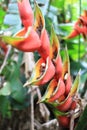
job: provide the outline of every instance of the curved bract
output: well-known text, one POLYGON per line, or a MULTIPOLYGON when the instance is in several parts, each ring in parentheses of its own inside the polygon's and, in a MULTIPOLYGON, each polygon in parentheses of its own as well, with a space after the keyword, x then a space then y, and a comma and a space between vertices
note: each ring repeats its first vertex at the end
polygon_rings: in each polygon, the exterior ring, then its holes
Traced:
POLYGON ((41 46, 38 50, 38 51, 42 58, 46 59, 50 54, 50 43, 48 35, 46 29, 43 29, 41 33, 41 38, 40 36, 41 42, 41 46))
POLYGON ((41 45, 41 42, 38 35, 34 30, 32 27, 27 28, 29 29, 24 28, 12 36, 4 36, 6 35, 0 36, 1 38, 2 36, 2 40, 7 43, 12 45, 14 47, 20 50, 25 52, 34 51, 38 49, 41 45))
POLYGON ((57 85, 55 90, 52 94, 52 95, 48 101, 49 102, 53 102, 57 100, 59 100, 57 99, 65 93, 65 86, 64 82, 60 79, 57 85))
POLYGON ((28 82, 27 80, 27 83, 23 86, 32 85, 41 85, 45 84, 50 80, 52 80, 50 79, 54 76, 55 72, 55 68, 52 62, 49 57, 47 57, 46 61, 42 58, 39 59, 37 63, 36 63, 30 78, 28 82))
POLYGON ((62 60, 60 54, 58 54, 55 60, 54 60, 56 72, 55 75, 56 79, 59 80, 62 76, 63 67, 62 60))
POLYGON ((22 22, 22 24, 25 25, 23 26, 27 28, 28 27, 33 25, 34 20, 33 11, 30 5, 29 0, 17 0, 18 2, 18 6, 19 12, 22 22))
POLYGON ((59 54, 60 48, 60 44, 58 38, 58 37, 55 32, 52 26, 51 31, 50 44, 50 55, 51 59, 56 59, 56 58, 59 54))

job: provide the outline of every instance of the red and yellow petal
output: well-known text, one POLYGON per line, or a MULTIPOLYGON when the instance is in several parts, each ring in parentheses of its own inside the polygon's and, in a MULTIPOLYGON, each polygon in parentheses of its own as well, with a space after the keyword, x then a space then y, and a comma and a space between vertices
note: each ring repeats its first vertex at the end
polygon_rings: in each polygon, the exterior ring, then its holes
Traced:
POLYGON ((65 102, 57 106, 57 109, 61 111, 65 111, 64 112, 68 110, 69 110, 70 106, 71 108, 72 101, 72 97, 69 96, 67 99, 66 101, 65 99, 65 102))
POLYGON ((44 28, 45 30, 45 21, 44 17, 40 8, 36 2, 35 0, 35 17, 34 28, 36 32, 37 32, 40 37, 41 35, 41 33, 44 28))
POLYGON ((55 69, 56 71, 55 76, 57 79, 58 81, 62 76, 63 67, 62 60, 60 54, 58 54, 54 62, 55 64, 55 69))
POLYGON ((60 79, 57 85, 55 90, 52 95, 48 100, 48 102, 54 102, 55 101, 61 96, 65 93, 65 86, 64 82, 60 79))
POLYGON ((64 77, 67 73, 70 74, 70 65, 68 52, 67 48, 65 48, 65 55, 63 65, 62 75, 62 79, 64 79, 64 77))
POLYGON ((41 33, 41 39, 40 37, 41 41, 41 46, 38 50, 38 51, 42 58, 46 59, 50 54, 50 43, 48 35, 46 29, 43 29, 41 33))
POLYGON ((76 77, 74 82, 70 91, 69 96, 73 96, 72 97, 77 93, 79 87, 80 79, 80 70, 78 74, 76 77))
POLYGON ((24 28, 13 36, 4 36, 6 35, 1 36, 2 40, 7 43, 12 45, 13 47, 17 48, 17 49, 25 52, 34 51, 38 49, 41 45, 41 42, 38 35, 34 30, 33 28, 29 27, 28 29, 24 28))
POLYGON ((50 55, 51 59, 56 59, 57 56, 59 52, 60 48, 60 46, 58 38, 53 28, 53 26, 51 30, 51 34, 50 47, 50 55))
POLYGON ((65 95, 67 96, 69 94, 72 84, 71 76, 67 73, 66 75, 67 75, 66 79, 64 80, 65 84, 65 95))
POLYGON ((30 85, 34 84, 32 85, 42 85, 47 83, 47 82, 51 80, 55 73, 55 68, 50 58, 48 56, 46 60, 46 62, 43 58, 39 59, 39 60, 36 64, 31 76, 31 77, 24 86, 30 85))
POLYGON ((43 102, 49 100, 52 95, 54 90, 57 86, 57 84, 58 84, 56 79, 52 79, 48 86, 46 91, 44 95, 40 101, 41 102, 43 102))

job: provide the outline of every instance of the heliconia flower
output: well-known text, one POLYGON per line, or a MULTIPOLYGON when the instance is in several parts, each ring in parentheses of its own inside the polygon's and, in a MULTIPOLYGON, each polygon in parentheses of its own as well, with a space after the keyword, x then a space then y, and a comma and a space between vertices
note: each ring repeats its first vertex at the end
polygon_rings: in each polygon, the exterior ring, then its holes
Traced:
POLYGON ((73 29, 69 35, 64 38, 66 39, 70 39, 75 37, 81 34, 82 34, 83 37, 86 41, 87 35, 87 10, 84 10, 83 14, 82 14, 76 22, 73 29))
POLYGON ((33 85, 41 85, 45 84, 49 81, 51 80, 55 73, 55 68, 50 58, 48 56, 46 60, 45 60, 42 58, 39 59, 36 64, 31 75, 30 79, 26 82, 24 86, 33 85))
MULTIPOLYGON (((60 85, 60 87, 57 87, 59 83, 58 84, 56 79, 54 79, 52 80, 49 85, 44 96, 42 98, 40 102, 48 103, 49 106, 58 120, 60 125, 64 126, 65 127, 69 127, 69 125, 71 118, 69 111, 71 110, 75 110, 78 103, 76 100, 74 100, 75 95, 77 95, 79 83, 80 81, 80 72, 79 72, 71 88, 70 89, 70 90, 67 95, 66 97, 65 92, 66 94, 65 90, 63 91, 62 87, 63 89, 62 85, 66 87, 63 88, 67 87, 63 84, 65 83, 61 82, 62 83, 64 83, 60 85), (59 89, 59 93, 58 91, 59 89)), ((62 79, 60 80, 59 81, 59 82, 63 80, 62 79)))
POLYGON ((4 42, 5 42, 12 45, 14 47, 18 49, 19 50, 20 50, 24 52, 34 51, 38 49, 41 45, 41 42, 38 35, 34 30, 32 27, 28 27, 30 28, 25 29, 27 28, 23 28, 23 29, 12 36, 8 36, 4 35, 0 36, 4 42))
POLYGON ((29 0, 17 0, 19 12, 22 22, 22 23, 24 26, 24 27, 28 28, 26 27, 32 26, 34 21, 34 17, 33 12, 31 6, 29 2, 29 0))

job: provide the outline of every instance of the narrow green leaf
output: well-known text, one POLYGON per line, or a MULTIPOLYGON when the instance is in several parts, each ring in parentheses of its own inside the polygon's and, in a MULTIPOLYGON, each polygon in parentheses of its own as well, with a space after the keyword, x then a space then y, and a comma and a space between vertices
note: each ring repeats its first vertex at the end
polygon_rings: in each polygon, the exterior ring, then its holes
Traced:
POLYGON ((7 36, 3 35, 4 36, 0 36, 0 39, 1 37, 4 41, 5 42, 12 45, 16 42, 20 42, 24 40, 26 38, 20 37, 7 36))
POLYGON ((87 128, 86 129, 87 123, 87 106, 86 106, 82 114, 79 119, 78 123, 75 128, 75 130, 86 130, 87 128))
POLYGON ((79 75, 77 75, 72 87, 70 92, 69 95, 71 96, 75 95, 75 94, 77 91, 79 86, 80 78, 80 70, 78 74, 79 75))

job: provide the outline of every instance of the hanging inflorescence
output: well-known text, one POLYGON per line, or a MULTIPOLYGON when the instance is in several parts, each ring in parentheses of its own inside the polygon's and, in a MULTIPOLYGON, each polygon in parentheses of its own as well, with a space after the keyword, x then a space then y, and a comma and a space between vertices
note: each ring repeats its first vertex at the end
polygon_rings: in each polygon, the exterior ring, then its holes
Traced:
MULTIPOLYGON (((24 28, 12 36, 0 35, 3 41, 24 52, 32 52, 37 51, 39 55, 40 53, 40 58, 36 63, 30 78, 29 79, 25 84, 24 86, 29 86, 36 85, 40 86, 43 85, 43 87, 46 83, 50 82, 44 95, 40 101, 37 102, 43 102, 49 105, 49 106, 52 110, 55 116, 58 120, 61 126, 68 127, 69 127, 72 116, 72 112, 75 119, 79 116, 79 111, 74 111, 80 106, 80 102, 78 98, 78 89, 80 78, 80 71, 78 74, 73 84, 72 81, 70 71, 70 65, 67 47, 65 49, 65 57, 63 61, 60 54, 60 44, 57 36, 52 26, 51 31, 51 36, 49 36, 45 27, 45 20, 40 8, 36 2, 35 3, 35 9, 33 14, 33 12, 29 2, 29 0, 18 0, 18 7, 21 20, 24 28)), ((75 29, 76 33, 78 33, 78 31, 76 27, 75 29)), ((83 23, 83 17, 80 18, 80 19, 81 22, 81 18, 83 23)), ((76 26, 79 22, 79 20, 76 24, 76 26)))

